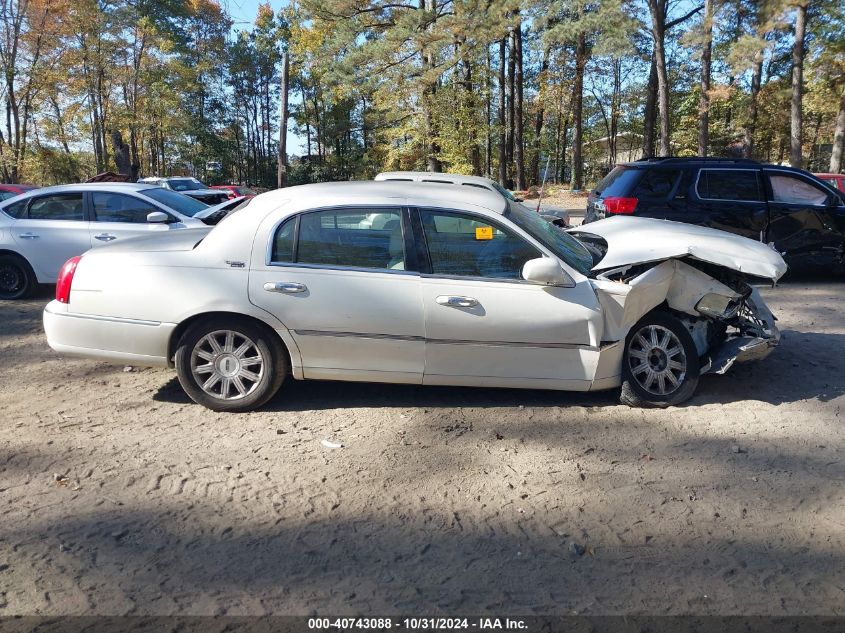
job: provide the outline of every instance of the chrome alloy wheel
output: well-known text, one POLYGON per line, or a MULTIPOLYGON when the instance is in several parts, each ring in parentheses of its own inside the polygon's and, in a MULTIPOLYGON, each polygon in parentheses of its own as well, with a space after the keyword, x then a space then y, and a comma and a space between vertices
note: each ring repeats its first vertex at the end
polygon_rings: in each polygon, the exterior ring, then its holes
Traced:
POLYGON ((628 361, 632 376, 641 387, 653 395, 665 396, 677 390, 683 382, 687 371, 687 360, 682 343, 672 331, 660 325, 645 325, 631 339, 628 348, 628 361))
POLYGON ((256 389, 264 374, 265 360, 254 342, 249 338, 238 332, 230 330, 218 330, 209 333, 199 340, 192 350, 190 364, 192 375, 204 392, 219 400, 237 400, 245 397, 256 389))

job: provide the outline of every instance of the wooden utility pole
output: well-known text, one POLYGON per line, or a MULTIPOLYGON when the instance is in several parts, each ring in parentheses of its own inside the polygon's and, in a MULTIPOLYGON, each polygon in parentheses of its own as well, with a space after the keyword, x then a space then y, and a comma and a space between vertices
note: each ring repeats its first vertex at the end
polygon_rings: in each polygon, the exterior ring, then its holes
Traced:
POLYGON ((289 114, 288 109, 289 77, 289 55, 287 51, 283 54, 281 80, 280 109, 280 122, 279 131, 278 154, 277 183, 278 188, 286 187, 286 140, 289 114))

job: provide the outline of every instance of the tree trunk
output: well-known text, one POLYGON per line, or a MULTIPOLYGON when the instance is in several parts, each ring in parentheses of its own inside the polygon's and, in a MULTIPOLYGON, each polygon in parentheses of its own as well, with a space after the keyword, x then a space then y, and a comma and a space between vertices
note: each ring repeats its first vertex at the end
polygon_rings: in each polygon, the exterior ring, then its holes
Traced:
POLYGON ((843 166, 843 153, 845 153, 845 85, 843 85, 843 91, 840 98, 838 114, 836 120, 829 170, 832 173, 837 173, 841 171, 843 166))
POLYGON ((751 87, 748 111, 748 119, 745 126, 743 156, 746 158, 753 158, 754 154, 754 139, 758 114, 758 97, 761 87, 761 82, 764 51, 760 50, 755 56, 754 62, 752 66, 751 87))
POLYGON ((792 54, 792 82, 790 152, 790 165, 795 168, 801 168, 803 163, 802 156, 803 135, 802 130, 803 71, 805 35, 807 12, 807 3, 801 3, 796 8, 795 37, 792 54))
POLYGON ((507 142, 506 109, 506 78, 505 74, 506 52, 506 41, 503 37, 499 44, 499 110, 498 115, 500 131, 499 148, 499 182, 503 187, 507 187, 507 142))
POLYGON ((580 32, 577 37, 575 65, 576 63, 576 70, 573 89, 573 108, 572 164, 570 190, 581 190, 583 186, 583 162, 582 153, 583 131, 583 81, 587 55, 586 50, 586 36, 584 32, 580 32))
POLYGON ((486 81, 486 136, 485 159, 485 168, 484 172, 486 176, 492 177, 492 97, 492 70, 489 45, 485 47, 486 55, 486 63, 487 69, 485 83, 486 81))
POLYGON ((515 79, 516 89, 514 155, 516 166, 516 188, 521 191, 526 190, 524 150, 524 128, 523 105, 523 57, 521 20, 517 26, 514 34, 516 47, 515 64, 515 79))
POLYGON ((512 186, 510 175, 512 171, 514 156, 515 126, 515 112, 516 90, 515 81, 516 59, 516 43, 514 30, 512 30, 509 36, 508 77, 508 111, 507 154, 507 164, 509 174, 507 188, 512 186))
POLYGON ((544 120, 544 99, 545 97, 543 87, 546 81, 546 75, 548 70, 549 60, 548 62, 549 50, 547 46, 544 51, 538 78, 538 86, 537 111, 534 126, 534 146, 531 158, 530 175, 533 184, 539 185, 541 181, 540 170, 540 162, 542 146, 541 138, 544 120))
POLYGON ((657 113, 657 74, 656 63, 654 55, 652 54, 649 76, 646 99, 644 118, 643 145, 643 158, 649 158, 654 156, 655 146, 655 136, 657 113))
POLYGON ((277 167, 277 187, 281 188, 285 187, 287 183, 286 150, 286 141, 288 125, 289 69, 289 54, 285 52, 282 59, 282 66, 280 90, 280 118, 277 167))
POLYGON ((698 151, 699 156, 707 156, 709 144, 709 116, 710 100, 709 96, 711 67, 712 41, 713 0, 705 0, 704 5, 703 30, 704 34, 701 67, 699 110, 698 151))
MULTIPOLYGON (((442 172, 442 164, 439 158, 440 148, 433 110, 436 91, 436 80, 432 81, 429 76, 424 92, 423 99, 425 111, 426 131, 428 147, 427 170, 431 172, 442 172)), ((430 47, 425 54, 425 66, 430 70, 436 67, 436 59, 433 51, 430 47)), ((437 10, 437 0, 421 0, 426 12, 434 15, 437 10)))
POLYGON ((659 154, 663 156, 671 156, 670 135, 669 89, 665 53, 666 9, 666 0, 648 0, 652 21, 652 35, 654 43, 654 54, 657 73, 658 95, 658 106, 660 129, 659 154))

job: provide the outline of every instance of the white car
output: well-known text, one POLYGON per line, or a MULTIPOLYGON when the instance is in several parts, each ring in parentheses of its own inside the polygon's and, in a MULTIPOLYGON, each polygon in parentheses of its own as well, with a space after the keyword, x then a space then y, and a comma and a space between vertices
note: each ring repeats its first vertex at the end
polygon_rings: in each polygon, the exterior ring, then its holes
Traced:
POLYGON ((692 396, 701 373, 726 371, 734 362, 764 357, 779 340, 773 317, 747 278, 779 279, 787 268, 779 254, 764 244, 711 229, 651 219, 616 218, 590 224, 589 233, 567 233, 496 194, 475 190, 408 183, 353 182, 306 185, 264 193, 208 232, 186 230, 97 249, 67 262, 43 318, 48 342, 57 352, 133 365, 174 366, 185 392, 196 402, 219 411, 249 411, 270 400, 287 378, 570 390, 621 389, 624 403, 660 406, 677 404, 692 396))
MULTIPOLYGON (((378 173, 373 180, 380 181, 418 182, 437 184, 449 184, 470 187, 495 192, 511 202, 522 202, 522 199, 516 197, 508 190, 497 182, 489 178, 478 176, 435 172, 399 171, 378 173)), ((541 216, 548 221, 563 227, 569 227, 571 223, 570 215, 566 210, 560 209, 553 210, 547 209, 540 209, 541 216)))
POLYGON ((156 186, 121 183, 89 183, 36 189, 0 203, 0 299, 18 299, 26 296, 40 283, 55 283, 60 269, 65 261, 92 248, 128 238, 153 233, 166 233, 175 229, 198 228, 207 225, 191 216, 207 208, 203 203, 156 186))

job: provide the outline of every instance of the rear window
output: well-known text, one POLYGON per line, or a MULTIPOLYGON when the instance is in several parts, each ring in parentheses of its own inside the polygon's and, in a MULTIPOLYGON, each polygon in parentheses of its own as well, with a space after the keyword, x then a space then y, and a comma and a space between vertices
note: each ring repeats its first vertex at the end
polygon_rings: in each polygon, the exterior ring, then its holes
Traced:
POLYGON ((753 170, 711 169, 701 169, 696 187, 699 198, 713 200, 748 201, 764 201, 758 172, 753 170))
POLYGON ((645 171, 634 167, 617 166, 601 180, 594 190, 595 194, 603 196, 620 196, 624 197, 629 195, 637 184, 645 171))
POLYGON ((646 173, 640 181, 635 190, 634 197, 640 198, 665 200, 671 195, 682 173, 680 169, 662 169, 656 168, 647 170, 646 173))

